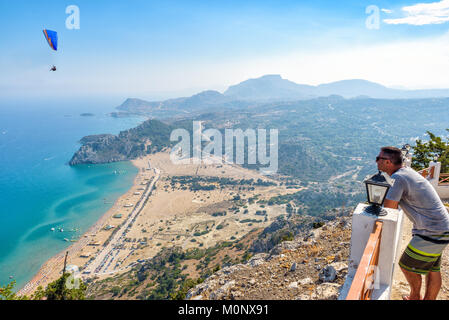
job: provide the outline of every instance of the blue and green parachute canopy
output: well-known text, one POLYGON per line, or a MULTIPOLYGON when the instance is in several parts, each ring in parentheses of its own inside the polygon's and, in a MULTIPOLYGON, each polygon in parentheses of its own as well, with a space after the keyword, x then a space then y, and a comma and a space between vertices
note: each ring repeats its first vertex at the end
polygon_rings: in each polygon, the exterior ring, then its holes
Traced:
POLYGON ((58 40, 57 36, 57 32, 55 31, 44 29, 43 32, 48 43, 53 50, 57 51, 58 40))

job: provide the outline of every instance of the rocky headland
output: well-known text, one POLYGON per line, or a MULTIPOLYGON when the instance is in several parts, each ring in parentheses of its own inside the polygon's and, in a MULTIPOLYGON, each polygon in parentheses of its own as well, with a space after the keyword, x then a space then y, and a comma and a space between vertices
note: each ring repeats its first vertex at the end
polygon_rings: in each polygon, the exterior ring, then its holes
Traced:
POLYGON ((169 136, 172 130, 171 126, 160 121, 156 120, 147 120, 135 128, 120 132, 118 135, 106 134, 92 135, 84 137, 79 141, 82 145, 78 151, 73 156, 68 165, 87 164, 95 164, 115 162, 120 161, 133 160, 146 155, 160 151, 166 147, 170 146, 169 136))

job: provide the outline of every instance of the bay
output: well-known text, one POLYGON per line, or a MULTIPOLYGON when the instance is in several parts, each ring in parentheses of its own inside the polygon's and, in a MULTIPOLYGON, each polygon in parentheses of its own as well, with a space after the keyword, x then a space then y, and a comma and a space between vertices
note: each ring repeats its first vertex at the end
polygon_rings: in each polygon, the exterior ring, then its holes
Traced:
POLYGON ((17 281, 16 290, 31 279, 45 261, 71 244, 63 239, 76 240, 112 206, 116 199, 130 188, 138 171, 130 162, 124 162, 96 165, 82 165, 71 167, 68 163, 72 155, 80 146, 78 141, 84 136, 93 134, 110 133, 116 134, 137 125, 146 119, 140 117, 114 118, 106 114, 114 110, 114 101, 98 99, 91 101, 87 99, 76 101, 0 101, 0 285, 5 285, 13 280, 17 281))

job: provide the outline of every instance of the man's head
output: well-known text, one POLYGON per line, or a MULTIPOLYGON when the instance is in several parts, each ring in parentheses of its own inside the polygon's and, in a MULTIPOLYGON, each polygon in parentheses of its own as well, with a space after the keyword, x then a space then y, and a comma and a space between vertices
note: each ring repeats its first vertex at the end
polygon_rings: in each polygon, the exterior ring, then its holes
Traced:
POLYGON ((400 168, 402 167, 403 159, 401 150, 398 148, 390 146, 386 147, 382 147, 379 154, 376 158, 376 161, 378 169, 391 175, 400 168))

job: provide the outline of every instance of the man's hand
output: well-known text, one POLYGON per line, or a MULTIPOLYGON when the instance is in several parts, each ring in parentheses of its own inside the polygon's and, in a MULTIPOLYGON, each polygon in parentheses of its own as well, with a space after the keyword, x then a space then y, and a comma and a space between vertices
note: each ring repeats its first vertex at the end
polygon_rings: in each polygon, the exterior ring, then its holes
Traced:
POLYGON ((386 208, 398 209, 398 205, 399 203, 398 201, 388 200, 390 199, 385 199, 384 202, 383 206, 386 208))

